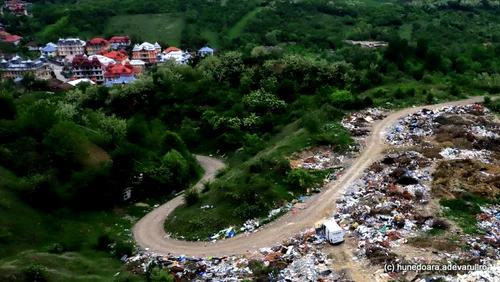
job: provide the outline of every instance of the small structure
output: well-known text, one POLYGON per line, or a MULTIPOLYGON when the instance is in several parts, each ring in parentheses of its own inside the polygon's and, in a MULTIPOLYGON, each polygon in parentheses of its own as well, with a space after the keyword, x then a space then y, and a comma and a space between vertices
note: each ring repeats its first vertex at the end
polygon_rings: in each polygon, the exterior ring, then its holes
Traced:
POLYGON ((370 48, 383 47, 388 46, 388 42, 380 41, 361 41, 345 40, 344 42, 351 45, 359 45, 364 48, 370 48))
POLYGON ((141 44, 140 45, 136 44, 133 49, 133 54, 132 59, 135 60, 141 60, 147 63, 152 64, 156 63, 157 56, 161 51, 161 46, 156 42, 155 44, 147 43, 149 42, 145 42, 141 44))
POLYGON ((32 41, 30 43, 29 41, 26 45, 29 51, 38 51, 39 49, 39 48, 36 42, 32 41))
POLYGON ((71 60, 76 56, 85 54, 85 48, 86 42, 77 38, 67 38, 65 39, 59 39, 57 46, 58 55, 69 60, 71 60))
POLYGON ((134 68, 134 72, 137 74, 141 73, 144 68, 146 64, 144 61, 140 60, 131 60, 130 63, 134 68))
POLYGON ((5 42, 16 46, 20 44, 20 40, 23 38, 17 35, 12 35, 8 37, 5 40, 5 42))
POLYGON ((213 55, 214 54, 214 50, 213 49, 206 46, 202 48, 198 51, 198 55, 202 57, 209 55, 213 55))
POLYGON ((97 54, 101 51, 110 51, 110 42, 102 38, 94 38, 92 39, 87 41, 86 44, 86 49, 87 55, 93 55, 97 54))
POLYGON ((51 42, 49 42, 44 46, 39 48, 40 54, 48 58, 52 58, 57 56, 57 45, 51 42))
POLYGON ((130 46, 130 38, 127 36, 114 36, 109 40, 111 48, 111 49, 116 50, 122 49, 127 47, 130 46))
POLYGON ((108 52, 102 51, 98 54, 108 58, 114 60, 116 63, 125 65, 124 64, 130 61, 128 56, 125 50, 115 51, 108 52))
POLYGON ((71 79, 71 80, 65 83, 71 85, 73 87, 81 83, 89 83, 93 85, 97 84, 92 80, 87 78, 78 79, 74 78, 71 79))
POLYGON ((0 30, 0 39, 1 41, 5 41, 5 39, 11 36, 12 36, 12 35, 4 30, 0 30))
POLYGON ((96 58, 105 66, 107 66, 111 64, 116 64, 116 61, 110 58, 100 55, 90 55, 92 56, 88 56, 89 61, 90 60, 94 60, 92 59, 96 58))
POLYGON ((16 55, 10 61, 2 60, 0 64, 0 77, 3 79, 14 79, 28 75, 32 75, 37 78, 45 80, 50 78, 50 68, 45 58, 42 56, 38 59, 34 61, 30 60, 24 60, 20 57, 16 55))

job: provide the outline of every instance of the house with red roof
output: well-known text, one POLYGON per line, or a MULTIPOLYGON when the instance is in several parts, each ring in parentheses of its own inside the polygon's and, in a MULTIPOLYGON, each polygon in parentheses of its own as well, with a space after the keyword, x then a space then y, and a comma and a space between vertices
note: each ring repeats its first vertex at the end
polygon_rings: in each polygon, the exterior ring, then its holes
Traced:
POLYGON ((11 36, 12 36, 12 35, 4 30, 1 30, 0 33, 0 40, 5 41, 5 39, 11 36))
POLYGON ((115 84, 124 84, 135 81, 135 72, 134 68, 129 61, 124 64, 120 64, 112 65, 114 64, 109 64, 104 75, 105 83, 106 86, 111 86, 115 84))
POLYGON ((14 35, 7 37, 5 40, 5 42, 11 44, 16 45, 16 46, 20 44, 20 39, 21 41, 22 37, 15 35, 14 35))
POLYGON ((87 41, 85 46, 87 55, 96 55, 100 50, 109 51, 110 49, 110 45, 109 41, 102 38, 94 38, 92 39, 87 41))
POLYGON ((107 52, 103 50, 98 53, 98 54, 111 59, 115 61, 116 63, 125 65, 125 63, 130 61, 128 55, 125 50, 115 51, 107 52))
POLYGON ((115 50, 122 49, 128 46, 130 46, 130 38, 127 36, 114 36, 109 40, 111 47, 111 49, 115 50))
POLYGON ((83 55, 78 55, 73 58, 72 63, 72 69, 73 77, 79 79, 83 78, 87 78, 98 83, 104 83, 104 72, 106 68, 95 56, 92 60, 89 60, 87 56, 83 55))

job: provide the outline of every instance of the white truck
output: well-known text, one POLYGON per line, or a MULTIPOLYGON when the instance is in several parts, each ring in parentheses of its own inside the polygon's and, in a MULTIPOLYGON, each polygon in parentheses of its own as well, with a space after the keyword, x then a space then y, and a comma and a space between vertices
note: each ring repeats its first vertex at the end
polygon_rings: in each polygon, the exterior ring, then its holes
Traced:
POLYGON ((317 233, 324 235, 327 241, 332 244, 338 244, 344 242, 344 230, 339 226, 334 218, 329 218, 331 219, 325 219, 320 221, 315 224, 315 228, 317 233))

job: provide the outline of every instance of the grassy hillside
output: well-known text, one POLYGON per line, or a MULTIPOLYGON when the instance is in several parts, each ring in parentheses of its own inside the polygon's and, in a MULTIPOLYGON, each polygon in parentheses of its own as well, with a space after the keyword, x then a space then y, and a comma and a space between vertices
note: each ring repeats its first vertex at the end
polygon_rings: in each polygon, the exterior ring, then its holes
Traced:
MULTIPOLYGON (((185 24, 183 14, 169 14, 150 14, 128 15, 121 15, 112 17, 109 21, 104 31, 104 34, 127 35, 140 39, 140 41, 147 41, 151 43, 158 42, 163 42, 173 46, 180 46, 181 34, 185 24)), ((169 46, 161 46, 165 48, 169 46)))
POLYGON ((247 14, 231 28, 228 32, 228 36, 231 40, 240 36, 242 33, 248 22, 254 18, 263 8, 264 7, 258 7, 253 10, 247 14))
MULTIPOLYGON (((31 263, 37 263, 46 267, 52 281, 108 281, 115 273, 120 271, 122 264, 119 260, 112 258, 109 252, 97 251, 95 247, 99 236, 106 233, 117 239, 129 239, 127 230, 132 224, 114 212, 98 212, 73 214, 66 210, 59 210, 53 213, 45 213, 35 209, 20 200, 16 193, 5 188, 9 183, 19 181, 17 177, 1 166, 0 168, 0 227, 0 281, 22 281, 16 279, 22 276, 23 267, 31 263), (63 249, 61 254, 52 254, 48 251, 54 251, 54 244, 61 245, 63 249)), ((136 281, 136 277, 126 274, 136 281)))

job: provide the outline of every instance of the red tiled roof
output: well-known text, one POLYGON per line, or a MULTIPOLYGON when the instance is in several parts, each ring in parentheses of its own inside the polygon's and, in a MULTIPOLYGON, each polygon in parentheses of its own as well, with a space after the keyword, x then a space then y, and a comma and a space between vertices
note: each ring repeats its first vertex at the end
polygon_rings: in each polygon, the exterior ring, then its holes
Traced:
POLYGON ((4 40, 9 37, 12 36, 11 34, 3 30, 1 30, 0 33, 0 39, 4 40))
POLYGON ((176 47, 170 46, 172 47, 168 47, 167 50, 166 48, 164 52, 168 54, 169 53, 173 51, 182 51, 182 50, 176 47))
POLYGON ((102 52, 101 56, 102 55, 106 57, 114 60, 118 62, 121 61, 128 59, 128 56, 124 50, 120 51, 112 51, 107 53, 103 52, 102 52))
POLYGON ((82 55, 77 55, 77 56, 73 58, 72 65, 74 67, 89 67, 102 66, 102 65, 98 59, 94 57, 92 60, 90 60, 86 57, 82 55))
POLYGON ((15 42, 21 39, 22 37, 15 35, 13 35, 8 37, 4 40, 6 41, 4 42, 11 43, 15 42))
POLYGON ((25 44, 28 46, 34 47, 38 47, 37 43, 33 41, 25 44))
POLYGON ((133 76, 134 74, 134 70, 133 66, 129 63, 128 62, 124 65, 120 64, 115 65, 111 64, 109 64, 104 75, 105 78, 109 78, 127 76, 133 76))
POLYGON ((92 39, 87 41, 87 44, 92 45, 108 45, 109 43, 108 41, 102 38, 94 38, 92 39))
POLYGON ((128 43, 130 42, 130 38, 127 36, 116 36, 112 37, 109 41, 112 43, 128 43))

